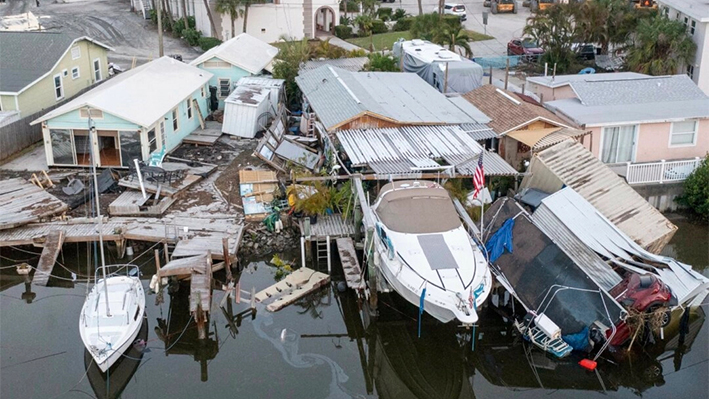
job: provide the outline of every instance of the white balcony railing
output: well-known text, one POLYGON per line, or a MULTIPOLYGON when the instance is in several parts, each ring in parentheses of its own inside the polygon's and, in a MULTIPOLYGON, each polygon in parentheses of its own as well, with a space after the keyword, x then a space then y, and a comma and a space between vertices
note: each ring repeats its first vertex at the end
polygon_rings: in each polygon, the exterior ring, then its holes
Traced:
POLYGON ((632 163, 627 163, 626 176, 626 181, 630 184, 661 183, 683 181, 700 165, 701 159, 697 157, 693 159, 677 161, 672 161, 668 162, 664 160, 659 162, 634 164, 632 163))

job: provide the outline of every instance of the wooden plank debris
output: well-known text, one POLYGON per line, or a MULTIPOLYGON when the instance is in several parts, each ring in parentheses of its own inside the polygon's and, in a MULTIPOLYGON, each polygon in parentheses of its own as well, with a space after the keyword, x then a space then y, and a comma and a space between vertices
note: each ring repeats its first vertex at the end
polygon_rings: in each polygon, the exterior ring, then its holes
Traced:
POLYGON ((327 274, 315 271, 306 267, 302 267, 287 276, 279 282, 255 294, 255 301, 263 303, 267 301, 273 301, 265 307, 268 311, 275 312, 293 303, 299 299, 315 291, 321 287, 329 283, 330 278, 327 274))
POLYGON ((13 228, 37 221, 67 211, 69 206, 41 188, 20 178, 2 180, 0 187, 0 226, 0 230, 13 228))
POLYGON ((221 124, 215 121, 207 121, 205 128, 197 129, 183 139, 182 142, 187 144, 206 145, 212 145, 222 136, 221 124))
POLYGON ((337 238, 336 241, 338 251, 345 276, 346 282, 348 287, 357 290, 364 289, 365 285, 362 279, 362 272, 356 254, 353 240, 349 237, 345 238, 337 238))
POLYGON ((153 204, 152 194, 144 198, 140 191, 127 190, 109 205, 109 213, 113 216, 161 216, 175 200, 173 197, 164 196, 160 198, 157 204, 153 204))
POLYGON ((48 235, 38 263, 37 269, 33 278, 33 283, 40 286, 46 286, 60 251, 64 242, 64 231, 60 230, 53 230, 48 235))
MULTIPOLYGON (((171 183, 161 183, 148 179, 144 181, 145 192, 156 193, 160 188, 162 195, 173 196, 182 191, 190 187, 210 174, 216 169, 216 165, 204 165, 193 167, 181 162, 162 162, 162 169, 168 172, 184 171, 185 176, 171 183)), ((134 176, 126 176, 117 183, 121 186, 135 190, 140 190, 140 185, 138 179, 134 176)))
MULTIPOLYGON (((344 221, 341 214, 328 215, 318 216, 317 223, 310 225, 310 239, 313 240, 320 238, 324 239, 328 237, 332 238, 353 236, 355 232, 354 224, 350 219, 344 221)), ((305 232, 304 223, 304 219, 300 219, 299 224, 301 232, 305 232)))

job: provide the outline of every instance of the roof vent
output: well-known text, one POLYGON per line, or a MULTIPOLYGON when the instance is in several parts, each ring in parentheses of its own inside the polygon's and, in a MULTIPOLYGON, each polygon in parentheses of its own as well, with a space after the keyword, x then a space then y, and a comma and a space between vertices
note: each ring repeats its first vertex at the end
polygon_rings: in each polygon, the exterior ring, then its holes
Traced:
POLYGON ((453 59, 455 54, 447 50, 443 50, 437 53, 440 59, 453 59))
POLYGON ((425 44, 423 40, 419 39, 415 39, 411 41, 412 46, 423 46, 425 44))

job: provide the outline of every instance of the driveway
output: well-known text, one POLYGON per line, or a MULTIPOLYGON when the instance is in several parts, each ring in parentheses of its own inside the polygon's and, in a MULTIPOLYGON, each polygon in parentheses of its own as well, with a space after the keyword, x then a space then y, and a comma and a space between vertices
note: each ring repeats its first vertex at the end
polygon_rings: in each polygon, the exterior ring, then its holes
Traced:
MULTIPOLYGON (((108 59, 124 68, 130 68, 134 56, 138 59, 138 65, 158 57, 158 46, 157 27, 148 20, 144 20, 141 14, 131 12, 129 0, 103 1, 89 1, 55 2, 47 0, 40 0, 40 7, 36 6, 35 0, 10 0, 5 3, 0 3, 0 16, 14 15, 30 11, 40 18, 40 22, 43 28, 49 31, 62 31, 76 37, 88 36, 112 47, 116 50, 108 53, 108 59)), ((201 51, 190 47, 183 41, 166 34, 164 38, 164 55, 181 54, 187 63, 200 55, 201 51)))

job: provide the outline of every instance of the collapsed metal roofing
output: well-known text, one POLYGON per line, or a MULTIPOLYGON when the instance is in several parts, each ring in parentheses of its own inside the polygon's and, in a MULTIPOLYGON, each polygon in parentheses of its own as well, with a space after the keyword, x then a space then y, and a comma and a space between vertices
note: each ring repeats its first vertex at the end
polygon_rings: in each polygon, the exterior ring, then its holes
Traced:
POLYGON ((566 140, 533 155, 528 171, 530 174, 524 178, 521 188, 535 188, 552 193, 558 191, 565 185, 572 188, 592 205, 612 223, 642 247, 657 254, 671 238, 678 228, 674 225, 616 174, 598 159, 581 144, 570 140, 566 140))
POLYGON ((385 72, 353 72, 327 65, 305 72, 296 77, 296 81, 302 92, 324 126, 330 130, 359 116, 367 114, 378 116, 396 123, 414 125, 453 124, 467 123, 476 121, 417 75, 413 73, 385 72))
MULTIPOLYGON (((415 126, 411 127, 337 131, 335 135, 355 168, 366 166, 378 174, 407 174, 425 171, 440 170, 443 166, 436 161, 441 160, 454 167, 457 172, 464 175, 472 175, 477 164, 482 148, 473 135, 466 132, 458 126, 415 126)), ((517 171, 496 154, 491 152, 486 152, 482 159, 486 175, 518 175, 517 171)))

